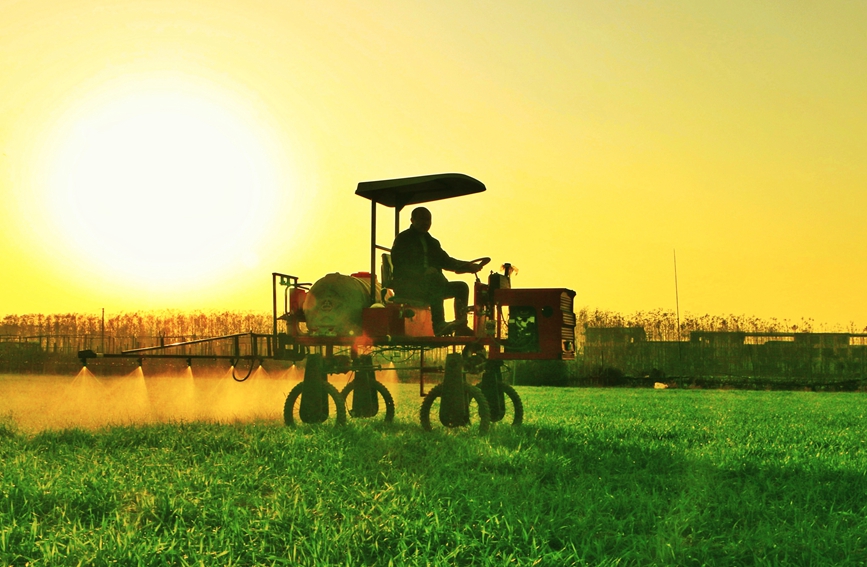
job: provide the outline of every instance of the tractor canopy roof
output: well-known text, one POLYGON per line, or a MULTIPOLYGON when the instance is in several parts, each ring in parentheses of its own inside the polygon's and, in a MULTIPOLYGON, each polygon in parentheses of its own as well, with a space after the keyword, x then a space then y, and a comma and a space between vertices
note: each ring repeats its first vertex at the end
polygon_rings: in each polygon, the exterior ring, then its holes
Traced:
POLYGON ((399 210, 405 206, 467 195, 485 191, 485 185, 472 177, 458 173, 444 173, 431 175, 375 181, 360 182, 355 193, 376 203, 395 208, 399 210))

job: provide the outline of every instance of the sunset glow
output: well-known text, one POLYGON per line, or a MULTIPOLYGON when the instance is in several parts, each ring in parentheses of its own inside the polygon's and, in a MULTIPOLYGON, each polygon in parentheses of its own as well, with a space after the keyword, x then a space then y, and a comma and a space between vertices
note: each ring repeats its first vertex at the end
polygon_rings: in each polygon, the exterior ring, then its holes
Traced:
POLYGON ((114 97, 101 96, 65 129, 56 154, 43 158, 49 172, 44 197, 52 223, 68 248, 69 253, 102 268, 98 276, 127 276, 161 285, 184 284, 214 275, 228 266, 256 265, 255 248, 269 236, 262 230, 270 224, 276 200, 275 172, 262 143, 241 118, 212 100, 178 90, 149 90, 146 85, 114 97))

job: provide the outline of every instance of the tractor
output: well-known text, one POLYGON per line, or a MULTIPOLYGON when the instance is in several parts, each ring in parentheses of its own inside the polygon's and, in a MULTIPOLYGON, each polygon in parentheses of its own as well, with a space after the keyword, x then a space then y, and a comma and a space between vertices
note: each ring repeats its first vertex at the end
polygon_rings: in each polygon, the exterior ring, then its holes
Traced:
MULTIPOLYGON (((377 242, 377 212, 380 207, 394 208, 394 232, 399 233, 401 211, 407 206, 479 193, 487 189, 480 181, 457 172, 359 183, 355 194, 371 202, 370 270, 346 275, 329 273, 312 284, 288 273, 272 273, 272 303, 273 321, 272 334, 245 333, 102 354, 91 351, 78 352, 83 364, 93 357, 162 358, 219 358, 230 359, 236 380, 243 381, 266 358, 304 364, 304 379, 289 392, 284 404, 283 418, 287 426, 333 421, 342 425, 349 418, 369 418, 382 414, 386 422, 392 422, 396 408, 392 394, 375 376, 384 359, 394 361, 397 369, 417 374, 422 401, 419 416, 423 429, 432 430, 436 422, 447 428, 475 426, 483 433, 495 422, 509 418, 512 425, 521 425, 524 405, 515 389, 504 380, 504 364, 517 360, 562 360, 575 358, 574 291, 564 288, 521 289, 512 287, 513 266, 507 263, 482 281, 476 273, 469 310, 473 333, 468 336, 434 335, 429 305, 415 298, 396 296, 391 288, 391 249, 377 242), (340 391, 328 381, 329 375, 352 372, 352 380, 340 391), (233 368, 242 361, 250 363, 245 377, 236 377, 233 368), (428 375, 442 375, 439 383, 424 391, 428 375), (196 346, 207 342, 211 348, 208 355, 195 354, 196 346), (466 375, 482 375, 475 385, 468 384, 466 375)), ((490 259, 480 258, 472 262, 485 265, 490 259)))

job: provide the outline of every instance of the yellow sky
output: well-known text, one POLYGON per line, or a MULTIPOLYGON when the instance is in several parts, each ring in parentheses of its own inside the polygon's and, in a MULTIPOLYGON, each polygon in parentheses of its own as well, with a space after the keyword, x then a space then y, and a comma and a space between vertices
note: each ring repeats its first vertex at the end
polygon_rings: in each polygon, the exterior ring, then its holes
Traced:
POLYGON ((489 187, 484 194, 432 204, 434 233, 453 256, 466 259, 485 255, 520 266, 515 287, 572 287, 577 305, 624 311, 675 307, 673 253, 676 248, 681 312, 749 315, 865 325, 867 271, 867 111, 867 3, 845 2, 396 2, 0 0, 0 252, 3 262, 0 314, 141 309, 270 309, 270 272, 288 272, 310 282, 328 273, 368 269, 369 203, 353 194, 358 181, 456 171, 476 177, 489 187))

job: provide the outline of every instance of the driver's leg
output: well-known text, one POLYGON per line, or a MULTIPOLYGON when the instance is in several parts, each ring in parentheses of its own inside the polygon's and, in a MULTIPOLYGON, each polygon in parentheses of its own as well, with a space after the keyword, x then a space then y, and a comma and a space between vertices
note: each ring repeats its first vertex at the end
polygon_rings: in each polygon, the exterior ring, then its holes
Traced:
POLYGON ((473 332, 468 325, 468 305, 469 287, 465 282, 459 281, 449 282, 445 288, 446 297, 454 298, 455 320, 453 333, 457 336, 471 336, 473 332))
POLYGON ((430 306, 432 323, 435 334, 439 334, 439 332, 445 325, 445 321, 443 301, 442 297, 431 297, 427 299, 430 306))
POLYGON ((454 298, 455 322, 467 324, 469 288, 465 282, 460 281, 448 282, 446 298, 454 298))
POLYGON ((431 306, 431 313, 435 334, 439 334, 442 329, 446 326, 444 313, 443 300, 454 297, 455 321, 455 332, 461 334, 468 334, 467 315, 468 307, 469 287, 465 282, 459 281, 450 282, 441 276, 428 280, 427 298, 431 306))

